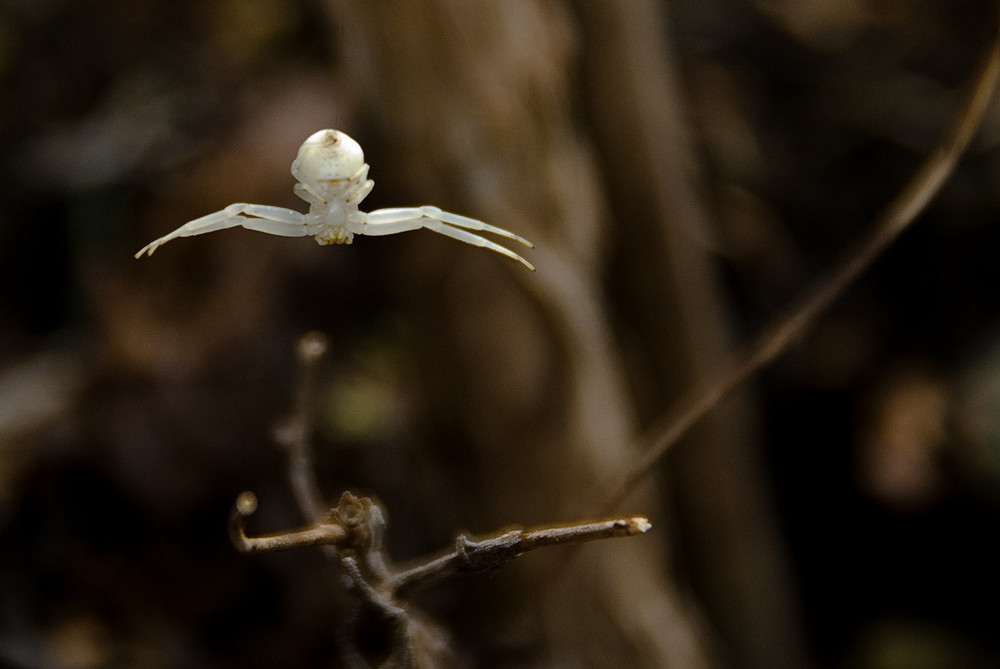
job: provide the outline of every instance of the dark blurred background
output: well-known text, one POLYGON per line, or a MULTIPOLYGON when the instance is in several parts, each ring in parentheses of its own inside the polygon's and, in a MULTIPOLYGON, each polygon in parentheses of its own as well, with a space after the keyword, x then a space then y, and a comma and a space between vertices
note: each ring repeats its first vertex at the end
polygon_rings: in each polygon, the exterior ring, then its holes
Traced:
MULTIPOLYGON (((332 504, 345 488, 379 497, 390 514, 390 550, 401 562, 447 547, 457 532, 586 519, 646 444, 644 434, 690 387, 710 376, 852 246, 940 140, 997 35, 996 4, 985 0, 766 0, 410 2, 311 0, 0 0, 0 665, 14 667, 340 667, 350 601, 334 567, 315 549, 243 557, 228 542, 225 517, 239 492, 253 489, 262 503, 251 530, 265 533, 302 525, 272 433, 295 400, 295 344, 306 331, 321 330, 331 343, 317 386, 317 474, 332 504), (363 144, 376 186, 364 208, 433 204, 516 231, 536 242, 534 275, 501 257, 425 231, 333 247, 235 229, 172 242, 148 260, 131 257, 141 246, 192 219, 239 201, 297 207, 288 167, 304 137, 323 127, 341 128, 363 144)), ((684 439, 622 509, 650 516, 655 530, 645 537, 528 555, 500 572, 431 587, 415 604, 450 632, 454 654, 469 666, 800 667, 987 667, 1000 665, 1000 261, 1000 108, 994 102, 968 154, 921 219, 785 355, 684 439)))

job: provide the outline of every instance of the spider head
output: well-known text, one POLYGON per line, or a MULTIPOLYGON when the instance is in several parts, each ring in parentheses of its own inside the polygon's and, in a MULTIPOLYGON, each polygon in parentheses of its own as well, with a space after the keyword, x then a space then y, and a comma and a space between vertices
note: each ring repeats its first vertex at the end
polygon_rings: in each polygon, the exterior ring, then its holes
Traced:
POLYGON ((292 174, 301 181, 334 184, 345 183, 358 175, 365 165, 363 152, 360 146, 353 138, 338 130, 325 129, 316 132, 307 138, 299 149, 298 154, 292 165, 292 174))

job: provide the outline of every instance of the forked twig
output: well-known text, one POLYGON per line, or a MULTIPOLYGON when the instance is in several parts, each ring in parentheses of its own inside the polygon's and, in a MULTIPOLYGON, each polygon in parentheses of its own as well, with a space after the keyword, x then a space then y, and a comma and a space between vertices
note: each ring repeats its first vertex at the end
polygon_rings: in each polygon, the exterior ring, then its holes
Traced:
MULTIPOLYGON (((394 571, 387 568, 369 569, 366 582, 383 596, 396 597, 402 590, 459 575, 489 571, 500 567, 528 551, 559 544, 574 544, 609 538, 634 536, 648 532, 652 526, 647 517, 635 516, 592 522, 527 529, 516 529, 491 537, 474 540, 465 535, 458 535, 453 550, 439 557, 419 560, 410 568, 394 571)), ((371 553, 382 552, 381 535, 385 521, 381 511, 369 498, 359 498, 345 492, 337 508, 332 510, 327 522, 317 523, 302 529, 258 536, 248 536, 245 531, 245 520, 256 511, 257 501, 253 493, 245 492, 239 496, 230 517, 230 535, 235 546, 242 552, 265 552, 320 545, 332 545, 343 551, 358 555, 364 563, 371 564, 371 553)), ((344 554, 342 560, 351 559, 354 566, 358 564, 351 555, 344 554)))
POLYGON ((652 528, 647 518, 639 516, 530 529, 515 529, 499 535, 477 540, 459 535, 452 551, 441 556, 426 558, 403 570, 394 569, 382 541, 387 525, 386 514, 375 500, 344 492, 335 508, 329 510, 323 507, 313 468, 312 451, 312 399, 315 367, 325 352, 327 340, 319 333, 307 333, 298 344, 299 377, 295 406, 291 416, 279 432, 278 441, 288 449, 289 479, 300 508, 313 522, 304 528, 266 535, 248 536, 245 530, 246 520, 257 510, 257 498, 249 491, 240 495, 230 515, 229 528, 233 544, 242 552, 264 552, 311 546, 323 546, 359 588, 367 588, 388 602, 395 600, 402 590, 461 574, 494 570, 528 551, 556 544, 585 542, 594 540, 643 534, 652 528))
POLYGON ((1000 70, 1000 36, 999 34, 969 97, 955 118, 942 142, 927 158, 913 178, 876 220, 870 234, 852 251, 846 254, 825 278, 819 282, 773 326, 763 331, 747 352, 711 382, 696 387, 670 412, 651 429, 641 443, 649 445, 644 452, 614 485, 602 509, 603 514, 610 512, 624 500, 637 482, 649 474, 676 443, 720 402, 758 371, 774 360, 826 310, 863 271, 867 269, 904 230, 911 225, 946 181, 978 128, 995 88, 1000 70))

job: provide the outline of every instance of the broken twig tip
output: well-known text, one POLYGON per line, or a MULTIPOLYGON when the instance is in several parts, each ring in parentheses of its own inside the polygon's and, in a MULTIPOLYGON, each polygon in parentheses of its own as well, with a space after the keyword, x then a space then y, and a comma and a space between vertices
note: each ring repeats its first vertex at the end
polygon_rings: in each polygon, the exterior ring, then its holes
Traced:
POLYGON ((253 492, 245 491, 239 495, 236 501, 236 509, 240 516, 247 517, 255 513, 258 503, 256 496, 253 492))
POLYGON ((307 364, 315 363, 325 354, 328 346, 328 342, 327 338, 323 333, 315 331, 310 331, 303 335, 298 342, 297 353, 300 362, 307 364))

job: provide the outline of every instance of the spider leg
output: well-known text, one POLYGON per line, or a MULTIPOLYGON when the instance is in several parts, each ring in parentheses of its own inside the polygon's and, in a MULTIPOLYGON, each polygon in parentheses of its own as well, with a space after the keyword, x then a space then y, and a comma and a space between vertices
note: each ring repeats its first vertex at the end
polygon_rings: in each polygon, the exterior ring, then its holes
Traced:
POLYGON ((482 221, 444 211, 437 207, 431 206, 423 206, 419 208, 427 218, 435 219, 456 227, 472 230, 489 232, 518 242, 530 248, 535 247, 531 242, 507 230, 493 226, 482 221))
POLYGON ((141 249, 134 257, 139 258, 145 253, 151 256, 160 245, 177 238, 193 236, 238 226, 274 235, 292 237, 305 236, 309 234, 306 228, 304 215, 294 210, 273 206, 242 203, 234 203, 224 209, 188 222, 172 232, 152 242, 141 249))
POLYGON ((450 237, 471 245, 491 250, 521 263, 530 270, 536 269, 529 262, 516 253, 462 227, 490 232, 519 241, 531 247, 529 242, 510 232, 487 224, 481 221, 442 212, 438 207, 424 207, 380 209, 367 214, 367 219, 358 234, 374 236, 389 235, 421 228, 425 228, 450 237))
POLYGON ((474 246, 485 248, 499 253, 519 262, 532 272, 536 268, 529 262, 518 254, 508 249, 471 232, 456 227, 452 227, 437 219, 423 219, 423 227, 474 246))

